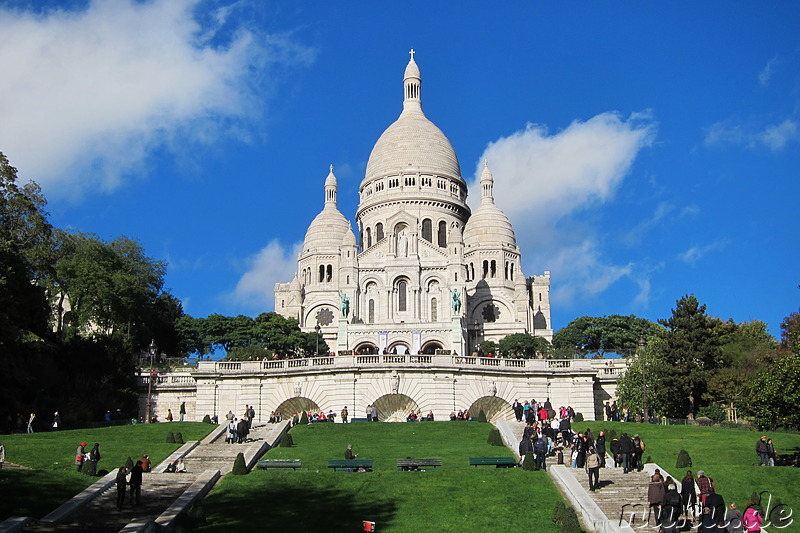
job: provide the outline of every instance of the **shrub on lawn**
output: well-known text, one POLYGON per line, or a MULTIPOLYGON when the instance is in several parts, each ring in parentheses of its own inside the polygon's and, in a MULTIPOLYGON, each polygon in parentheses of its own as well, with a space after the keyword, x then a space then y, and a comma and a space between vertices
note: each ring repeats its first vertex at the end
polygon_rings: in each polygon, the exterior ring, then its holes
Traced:
POLYGON ((574 418, 574 422, 584 422, 584 417, 582 413, 578 412, 579 413, 576 413, 574 418))
POLYGON ((180 444, 184 444, 185 442, 181 432, 177 432, 175 435, 175 442, 180 444))
POLYGON ((484 410, 481 409, 479 412, 477 421, 485 423, 487 422, 487 418, 485 413, 484 410))
POLYGON ((648 455, 645 461, 645 463, 652 463, 654 462, 651 456, 648 455))
POLYGON ((676 462, 676 468, 681 469, 688 468, 692 466, 692 462, 691 458, 689 454, 685 449, 681 449, 678 454, 676 462))
POLYGON ((769 514, 768 521, 777 529, 781 529, 786 527, 792 523, 791 512, 791 508, 788 506, 783 504, 780 498, 776 498, 772 504, 769 514))
POLYGON ((581 529, 579 521, 577 515, 575 511, 572 507, 566 507, 564 513, 562 523, 562 533, 581 533, 581 529))
POLYGON ((173 433, 171 431, 167 433, 166 439, 166 443, 176 443, 175 437, 173 433))
POLYGON ((523 460, 522 466, 523 470, 528 471, 532 471, 537 470, 536 468, 535 457, 533 453, 529 451, 525 453, 523 460))
POLYGON ((81 471, 84 474, 90 476, 96 476, 96 462, 85 460, 83 464, 81 471))
POLYGON ((499 430, 495 427, 492 427, 489 433, 487 441, 490 445, 495 446, 504 446, 503 440, 499 430))
POLYGON ((565 504, 561 501, 557 501, 554 506, 551 515, 551 521, 556 524, 561 524, 563 521, 563 519, 566 508, 565 504))
POLYGON ((606 433, 608 436, 608 440, 609 442, 614 439, 617 438, 617 434, 615 430, 613 429, 606 433))
POLYGON ((133 468, 134 464, 134 463, 131 457, 129 456, 125 462, 124 465, 126 468, 126 469, 130 471, 133 468))
POLYGON ((291 434, 287 432, 282 436, 280 441, 279 442, 279 446, 282 447, 291 447, 295 444, 293 442, 293 438, 291 434))
POLYGON ((206 423, 210 424, 211 422, 211 418, 208 414, 204 416, 202 420, 202 423, 206 423))
POLYGON ((235 458, 233 468, 231 473, 235 475, 244 475, 248 473, 247 469, 245 465, 244 456, 242 452, 239 452, 235 458))
POLYGON ((302 425, 306 425, 309 423, 307 413, 304 411, 303 411, 300 417, 299 424, 302 425))

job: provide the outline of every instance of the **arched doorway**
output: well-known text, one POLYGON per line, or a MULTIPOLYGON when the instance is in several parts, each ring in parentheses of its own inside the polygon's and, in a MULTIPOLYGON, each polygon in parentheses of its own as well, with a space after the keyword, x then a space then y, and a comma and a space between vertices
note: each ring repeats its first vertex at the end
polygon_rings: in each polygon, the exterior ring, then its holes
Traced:
POLYGON ((382 422, 405 422, 407 417, 412 410, 416 411, 420 410, 418 404, 411 398, 403 394, 387 394, 374 401, 372 405, 376 407, 378 411, 378 419, 382 422))
POLYGON ((434 355, 438 349, 443 349, 443 345, 437 341, 427 341, 423 346, 421 352, 426 355, 434 355))
POLYGON ((289 419, 295 414, 299 415, 303 412, 319 412, 320 408, 314 401, 304 397, 295 397, 284 401, 275 409, 276 413, 280 412, 284 420, 289 419))
POLYGON ((488 422, 494 422, 498 420, 515 420, 512 406, 504 399, 494 396, 485 396, 478 399, 469 406, 469 410, 470 416, 477 419, 479 413, 482 409, 486 416, 488 422))
POLYGON ((410 347, 406 343, 402 342, 395 342, 388 346, 388 354, 395 354, 400 355, 410 353, 410 347))
POLYGON ((354 352, 358 355, 374 355, 378 353, 378 350, 376 345, 372 343, 368 342, 364 342, 357 345, 354 352))

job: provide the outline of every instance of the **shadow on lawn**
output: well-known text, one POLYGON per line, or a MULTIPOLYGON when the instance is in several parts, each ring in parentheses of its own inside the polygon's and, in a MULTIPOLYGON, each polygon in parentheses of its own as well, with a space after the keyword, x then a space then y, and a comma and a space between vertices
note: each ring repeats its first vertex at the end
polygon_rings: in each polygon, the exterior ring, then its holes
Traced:
POLYGON ((45 472, 34 470, 21 470, 1 469, 0 474, 0 492, 3 496, 0 500, 0 521, 11 516, 28 516, 36 518, 40 518, 53 510, 82 490, 85 486, 80 481, 68 478, 61 473, 45 472))
POLYGON ((397 505, 386 498, 379 499, 370 494, 330 487, 308 486, 291 486, 277 484, 266 488, 249 488, 212 497, 203 502, 208 522, 200 531, 291 531, 341 533, 361 531, 363 520, 375 521, 380 530, 390 523, 397 511, 397 505), (255 501, 260 502, 257 509, 252 507, 255 501), (223 513, 215 512, 216 509, 224 509, 223 513))

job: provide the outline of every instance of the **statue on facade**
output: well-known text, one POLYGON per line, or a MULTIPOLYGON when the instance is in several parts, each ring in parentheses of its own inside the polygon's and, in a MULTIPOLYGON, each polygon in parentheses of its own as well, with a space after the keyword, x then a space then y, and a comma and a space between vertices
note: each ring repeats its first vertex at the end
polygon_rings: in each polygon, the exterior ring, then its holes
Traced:
POLYGON ((344 293, 340 291, 339 294, 341 302, 340 303, 340 307, 341 313, 343 318, 347 318, 349 314, 350 308, 350 301, 348 296, 344 293))
POLYGON ((461 309, 461 300, 460 293, 457 289, 453 289, 452 292, 452 303, 451 303, 454 314, 459 314, 461 309))
POLYGON ((399 390, 400 377, 399 376, 395 371, 392 375, 392 392, 393 394, 397 394, 399 390))
POLYGON ((397 241, 397 257, 407 257, 408 253, 408 241, 405 230, 403 230, 398 234, 397 241))

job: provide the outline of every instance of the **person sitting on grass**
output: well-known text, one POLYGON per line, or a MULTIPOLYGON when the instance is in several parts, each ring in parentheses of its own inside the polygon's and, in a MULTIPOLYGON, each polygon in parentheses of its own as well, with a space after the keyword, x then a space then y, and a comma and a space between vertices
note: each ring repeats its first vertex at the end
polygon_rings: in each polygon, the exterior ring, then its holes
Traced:
POLYGON ((348 445, 346 450, 344 453, 344 457, 346 460, 350 460, 354 459, 359 456, 358 455, 358 454, 353 453, 352 445, 348 445))

